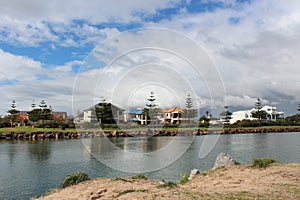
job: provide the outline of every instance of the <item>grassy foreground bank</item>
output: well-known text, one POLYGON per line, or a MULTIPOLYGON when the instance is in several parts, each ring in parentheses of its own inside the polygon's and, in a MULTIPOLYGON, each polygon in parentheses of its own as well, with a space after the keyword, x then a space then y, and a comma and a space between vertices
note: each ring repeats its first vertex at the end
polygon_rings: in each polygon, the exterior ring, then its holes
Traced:
POLYGON ((238 165, 223 167, 200 174, 196 175, 193 179, 185 184, 161 184, 157 181, 149 180, 143 178, 139 179, 133 178, 117 178, 115 179, 103 178, 86 181, 60 190, 55 190, 40 198, 39 200, 62 199, 151 199, 239 199, 300 199, 300 164, 282 164, 276 163, 266 168, 254 168, 250 166, 242 166, 238 165))

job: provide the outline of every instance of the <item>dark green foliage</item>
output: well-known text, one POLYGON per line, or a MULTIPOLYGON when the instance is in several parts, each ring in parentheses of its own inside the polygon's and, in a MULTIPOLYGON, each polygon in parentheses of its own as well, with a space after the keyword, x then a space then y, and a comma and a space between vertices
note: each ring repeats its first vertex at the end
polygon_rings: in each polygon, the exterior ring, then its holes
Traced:
POLYGON ((41 120, 42 122, 42 127, 44 127, 44 122, 50 120, 54 119, 53 118, 52 112, 51 108, 48 108, 46 103, 45 100, 42 100, 39 106, 39 108, 36 108, 34 103, 30 106, 32 106, 32 110, 27 113, 28 115, 29 120, 35 123, 41 120))
POLYGON ((141 174, 138 174, 134 176, 133 175, 132 179, 143 179, 147 180, 148 179, 145 175, 141 174))
POLYGON ((101 124, 105 124, 105 123, 109 124, 114 120, 112 111, 111 104, 106 103, 106 101, 105 99, 101 99, 103 100, 95 106, 95 114, 99 123, 101 124))
POLYGON ((88 174, 81 172, 76 172, 64 178, 63 182, 62 182, 60 187, 63 188, 65 188, 69 186, 74 185, 87 180, 90 180, 89 176, 88 175, 88 174))
POLYGON ((14 100, 12 100, 11 109, 6 112, 10 113, 10 117, 11 125, 12 127, 14 123, 17 118, 18 118, 19 114, 19 110, 16 109, 16 101, 14 100))
POLYGON ((153 128, 154 126, 154 124, 158 123, 156 118, 158 114, 159 110, 159 109, 155 107, 157 107, 156 100, 155 95, 154 97, 154 92, 151 92, 149 98, 147 99, 148 103, 146 105, 147 108, 144 109, 144 112, 147 117, 147 121, 149 121, 153 128))
POLYGON ((258 98, 254 105, 256 111, 252 112, 252 117, 257 118, 258 118, 259 126, 261 126, 261 121, 262 119, 266 119, 267 117, 267 113, 265 111, 261 110, 262 106, 261 100, 258 98))
POLYGON ((278 162, 276 160, 269 158, 255 158, 254 160, 253 158, 252 164, 251 166, 255 168, 268 168, 266 167, 270 166, 270 164, 278 162))
POLYGON ((205 117, 204 115, 200 117, 199 122, 199 127, 204 127, 208 128, 210 124, 210 120, 206 115, 205 117))
POLYGON ((154 92, 151 92, 149 98, 147 99, 148 103, 146 105, 151 111, 151 108, 153 108, 157 106, 156 102, 155 104, 156 99, 154 95, 154 92))
POLYGON ((33 122, 36 122, 40 120, 41 109, 34 109, 32 110, 28 112, 27 112, 29 120, 33 122))
POLYGON ((219 114, 223 120, 227 123, 230 121, 232 113, 228 110, 228 106, 224 106, 224 109, 226 109, 219 114))
POLYGON ((252 113, 252 117, 257 118, 260 120, 265 119, 267 119, 267 112, 263 110, 258 110, 252 113))
POLYGON ((299 125, 300 123, 300 114, 295 114, 297 115, 291 115, 293 116, 286 117, 285 121, 287 125, 299 125))

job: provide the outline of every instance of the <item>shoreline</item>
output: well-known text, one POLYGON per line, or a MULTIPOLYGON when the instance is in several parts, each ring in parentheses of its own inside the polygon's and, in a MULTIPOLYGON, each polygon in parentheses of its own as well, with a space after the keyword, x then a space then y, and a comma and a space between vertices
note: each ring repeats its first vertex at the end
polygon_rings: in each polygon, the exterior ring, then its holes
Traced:
POLYGON ((222 167, 195 175, 193 179, 183 184, 178 183, 168 184, 163 184, 153 180, 147 180, 146 178, 136 179, 132 177, 118 178, 98 178, 82 182, 76 185, 70 186, 66 188, 53 190, 38 198, 39 200, 62 199, 151 199, 300 199, 300 163, 283 164, 277 163, 265 168, 254 168, 248 165, 234 165, 222 167))
POLYGON ((155 130, 153 131, 149 129, 145 131, 133 131, 129 133, 125 131, 120 131, 116 130, 112 131, 91 131, 87 130, 77 131, 38 131, 29 133, 12 131, 9 133, 0 133, 0 140, 29 140, 52 139, 78 139, 82 138, 103 137, 148 137, 181 136, 194 136, 209 135, 213 135, 242 134, 265 133, 273 133, 296 132, 300 132, 300 127, 288 127, 283 128, 227 128, 219 130, 213 129, 183 130, 155 130))

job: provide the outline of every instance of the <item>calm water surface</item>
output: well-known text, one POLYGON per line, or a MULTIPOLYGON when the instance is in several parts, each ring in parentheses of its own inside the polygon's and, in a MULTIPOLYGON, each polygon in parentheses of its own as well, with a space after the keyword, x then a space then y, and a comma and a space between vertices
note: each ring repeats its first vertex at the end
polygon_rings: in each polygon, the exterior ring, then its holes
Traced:
MULTIPOLYGON (((99 151, 107 153, 101 155, 103 159, 108 159, 120 161, 124 160, 124 155, 118 151, 110 150, 103 138, 93 138, 95 139, 73 140, 68 140, 20 141, 0 141, 0 199, 26 199, 39 196, 53 188, 58 188, 63 178, 69 174, 78 171, 82 171, 88 173, 91 178, 100 177, 110 177, 131 176, 133 173, 119 171, 106 166, 95 158, 99 151), (88 152, 92 152, 93 156, 88 152)), ((150 178, 158 180, 162 178, 168 181, 177 181, 181 178, 179 174, 190 171, 192 169, 206 170, 211 168, 218 153, 225 152, 231 154, 234 159, 243 164, 249 164, 254 157, 270 157, 285 163, 300 162, 300 133, 269 133, 267 134, 225 135, 219 136, 201 136, 193 138, 189 137, 177 137, 178 149, 183 146, 192 141, 191 145, 180 158, 165 168, 156 171, 144 173, 150 178), (213 149, 203 158, 199 159, 199 150, 206 137, 218 141, 213 149)), ((174 139, 171 137, 157 137, 153 138, 114 138, 110 140, 116 146, 121 149, 132 152, 137 152, 141 155, 146 155, 169 144, 174 139)), ((126 163, 116 162, 116 168, 121 165, 130 171, 131 166, 143 166, 143 162, 138 161, 131 163, 126 163)), ((155 162, 151 163, 147 163, 147 166, 155 168, 155 162)), ((163 158, 158 156, 156 164, 163 158)), ((168 159, 169 155, 163 155, 168 159)), ((170 151, 170 155, 175 151, 170 151)))

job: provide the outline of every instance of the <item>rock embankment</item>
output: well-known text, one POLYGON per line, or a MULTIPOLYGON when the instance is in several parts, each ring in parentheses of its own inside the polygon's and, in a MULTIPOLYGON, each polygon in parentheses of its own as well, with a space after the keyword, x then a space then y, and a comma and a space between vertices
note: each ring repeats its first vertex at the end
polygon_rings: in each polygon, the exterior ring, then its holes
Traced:
POLYGON ((6 133, 0 133, 0 139, 6 139, 13 140, 11 139, 21 140, 25 139, 29 140, 46 139, 44 138, 55 139, 74 139, 78 138, 101 137, 149 137, 172 136, 190 136, 194 135, 198 136, 203 135, 228 134, 237 134, 260 133, 267 133, 290 132, 300 132, 300 128, 296 127, 295 128, 291 127, 292 128, 256 128, 238 129, 240 128, 215 130, 211 129, 205 130, 206 129, 192 130, 151 130, 126 132, 122 131, 88 131, 78 130, 78 132, 64 132, 60 131, 54 132, 42 132, 27 133, 23 132, 19 133, 14 132, 6 133))

